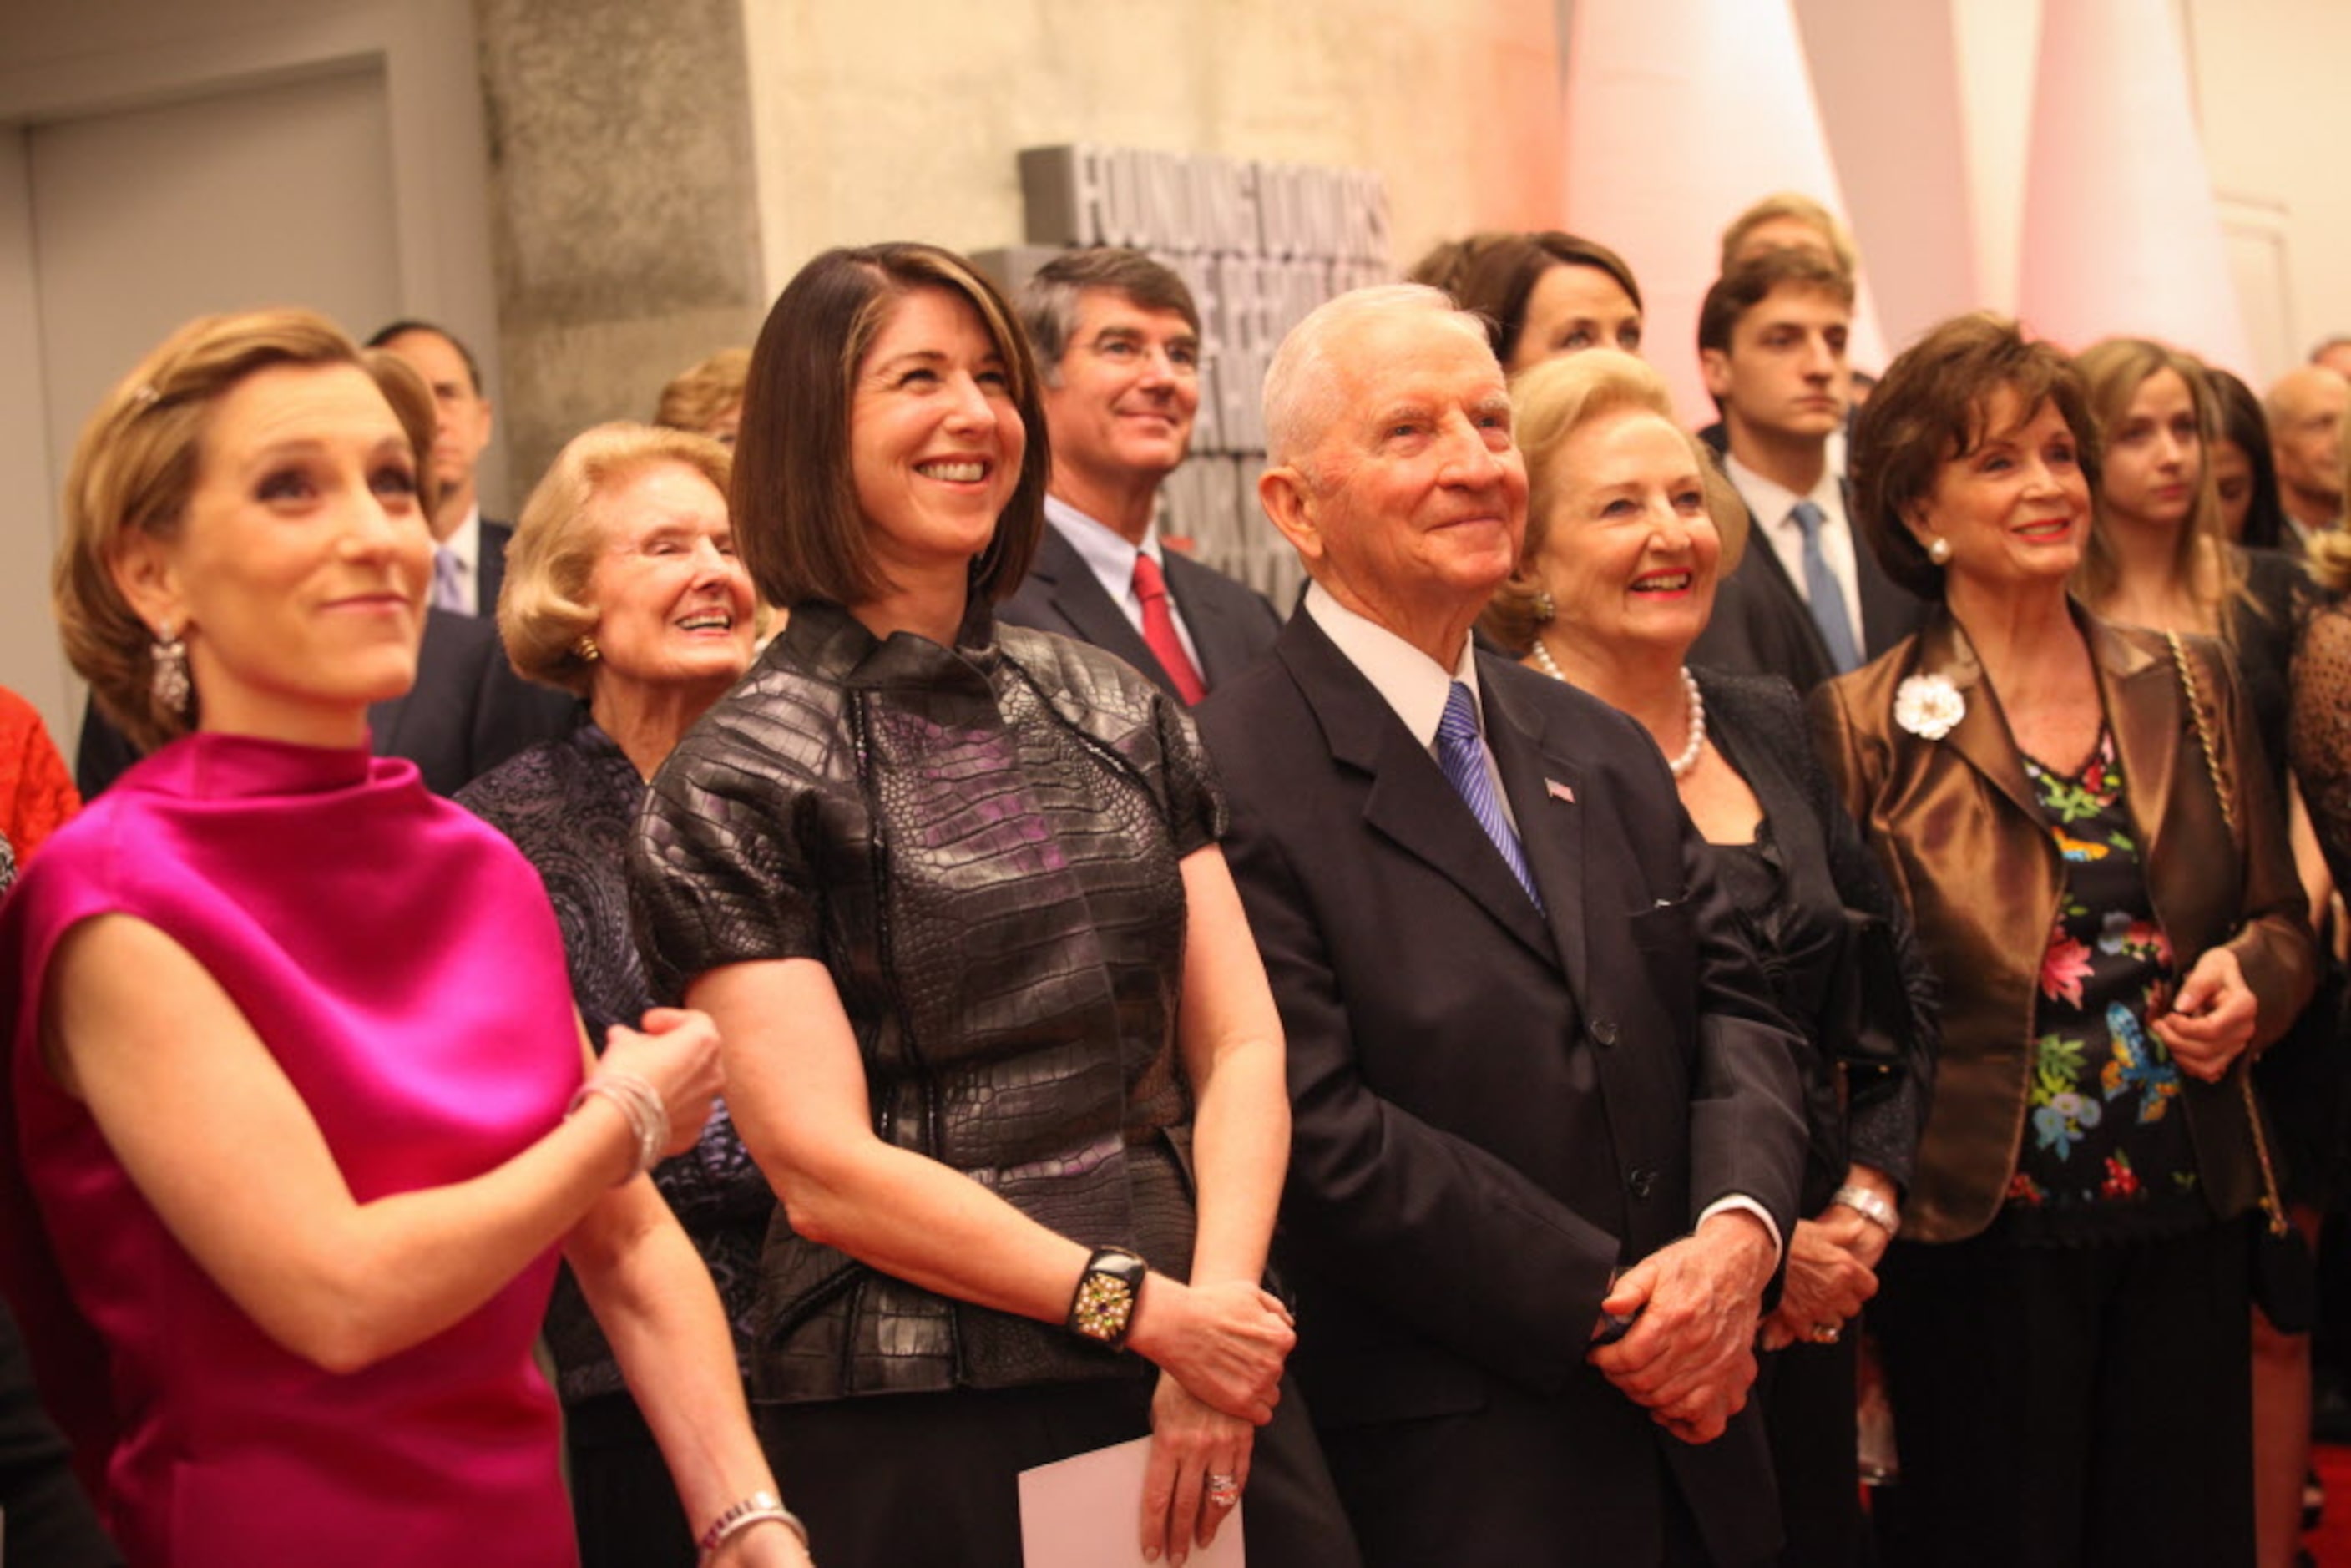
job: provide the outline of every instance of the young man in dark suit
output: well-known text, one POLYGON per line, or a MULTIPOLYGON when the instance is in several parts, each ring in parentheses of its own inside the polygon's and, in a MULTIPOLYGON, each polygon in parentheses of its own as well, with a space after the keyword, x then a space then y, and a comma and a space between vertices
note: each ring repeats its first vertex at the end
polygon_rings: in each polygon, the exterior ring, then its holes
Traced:
POLYGON ((1163 549, 1155 523, 1160 486, 1186 456, 1199 402, 1200 326, 1193 298, 1179 276, 1137 250, 1099 246, 1068 252, 1042 267, 1020 291, 1019 312, 1045 380, 1043 394, 1053 460, 1046 508, 1048 524, 1030 573, 997 612, 1006 621, 1076 637, 1118 655, 1185 703, 1194 703, 1264 653, 1279 630, 1279 617, 1262 595, 1176 550, 1163 549))
POLYGON ((1843 430, 1851 398, 1846 348, 1855 295, 1851 275, 1808 249, 1767 248, 1734 264, 1710 288, 1701 307, 1698 333, 1702 375, 1722 415, 1721 467, 1750 509, 1750 541, 1737 569, 1720 585, 1711 622, 1692 650, 1691 662, 1742 673, 1780 674, 1802 692, 1874 658, 1915 631, 1922 607, 1886 576, 1850 524, 1844 477, 1830 463, 1832 437, 1843 430))
POLYGON ((436 543, 432 605, 456 613, 494 618, 504 575, 505 552, 513 534, 510 525, 482 519, 475 479, 479 460, 494 434, 494 410, 484 392, 477 360, 465 344, 439 326, 405 319, 379 329, 367 346, 383 349, 408 362, 425 381, 434 393, 438 422, 431 459, 438 497, 431 522, 436 543))
POLYGON ((1302 1326, 1293 1364, 1369 1564, 1750 1564, 1778 1550, 1777 1500, 1760 1421, 1744 1408, 1760 1306, 1792 1221, 1804 1142, 1790 1039, 1651 740, 1625 716, 1565 685, 1473 648, 1469 627, 1519 557, 1528 496, 1503 374, 1479 324, 1435 289, 1402 285, 1346 295, 1310 315, 1279 350, 1267 382, 1265 512, 1301 555, 1313 583, 1270 653, 1202 706, 1199 726, 1227 784, 1233 821, 1225 844, 1282 1015, 1294 1116, 1279 1246, 1302 1326))

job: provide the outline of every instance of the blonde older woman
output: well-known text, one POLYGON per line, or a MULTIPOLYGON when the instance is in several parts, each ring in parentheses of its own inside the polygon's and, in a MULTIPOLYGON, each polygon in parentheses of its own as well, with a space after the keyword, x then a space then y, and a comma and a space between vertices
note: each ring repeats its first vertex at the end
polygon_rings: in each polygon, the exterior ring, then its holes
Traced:
POLYGON ((1932 1076, 1934 998, 1907 941, 1907 924, 1806 745, 1797 694, 1782 680, 1692 672, 1684 662, 1709 616, 1717 585, 1745 547, 1747 515, 1698 441, 1677 425, 1663 379, 1633 357, 1603 349, 1539 365, 1513 384, 1513 415, 1531 473, 1529 519, 1520 566, 1489 608, 1483 627, 1535 668, 1599 696, 1642 723, 1665 756, 1784 1014, 1802 1033, 1811 1151, 1783 1295, 1763 1330, 1768 1356, 1757 1385, 1774 1446, 1792 1563, 1827 1565, 1863 1561, 1855 1437, 1855 1350, 1842 1331, 1876 1289, 1875 1270, 1895 1228, 1932 1076), (1869 993, 1859 977, 1882 968, 1887 990, 1869 993))
POLYGON ((653 1012, 590 1062, 538 882, 501 838, 424 790, 413 765, 369 757, 367 708, 413 680, 429 570, 430 394, 414 376, 306 311, 270 311, 194 321, 143 359, 91 416, 71 465, 55 595, 69 655, 105 711, 152 754, 46 845, 0 910, 0 996, 15 1046, 0 1134, 0 1265, 51 1397, 67 1403, 103 1477, 110 1521, 131 1562, 181 1563, 492 1562, 557 1568, 577 1562, 557 1466, 557 1413, 531 1357, 560 1244, 647 1400, 687 1508, 726 1563, 804 1563, 758 1450, 709 1281, 643 1171, 664 1152, 690 1147, 718 1081, 707 1020, 653 1012))
MULTIPOLYGON (((731 467, 726 449, 701 434, 617 423, 585 432, 568 444, 522 509, 498 610, 499 631, 520 674, 585 698, 589 717, 568 737, 526 750, 465 789, 458 800, 513 839, 544 882, 564 936, 573 997, 593 1039, 654 1005, 631 929, 624 852, 647 779, 699 716, 749 665, 756 620, 750 580, 737 557, 725 495, 731 467)), ((694 1538, 667 1483, 662 1456, 580 1291, 567 1273, 550 1306, 546 1331, 566 1412, 574 1513, 587 1565, 693 1564, 694 1538)), ((747 1355, 756 1264, 774 1199, 722 1106, 692 1149, 656 1166, 653 1179, 710 1270, 733 1327, 738 1363, 747 1355)))

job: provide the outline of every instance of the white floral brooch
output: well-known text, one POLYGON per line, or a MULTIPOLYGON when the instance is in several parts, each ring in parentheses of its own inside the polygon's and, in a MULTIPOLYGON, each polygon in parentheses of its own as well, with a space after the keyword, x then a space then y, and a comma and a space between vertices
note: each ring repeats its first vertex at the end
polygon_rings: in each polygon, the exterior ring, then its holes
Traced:
POLYGON ((1896 694, 1894 712, 1897 724, 1907 731, 1928 740, 1938 740, 1947 735, 1963 717, 1967 708, 1962 695, 1948 677, 1938 674, 1914 675, 1902 682, 1896 694))

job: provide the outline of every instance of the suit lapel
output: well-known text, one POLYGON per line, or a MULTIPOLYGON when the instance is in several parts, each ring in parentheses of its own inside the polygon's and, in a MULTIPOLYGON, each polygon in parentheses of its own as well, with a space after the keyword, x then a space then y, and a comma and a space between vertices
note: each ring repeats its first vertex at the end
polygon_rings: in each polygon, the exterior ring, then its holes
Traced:
POLYGON ((1920 633, 1916 667, 1921 674, 1944 675, 1959 693, 1965 708, 1961 718, 1942 740, 2016 805, 2036 827, 2043 821, 2040 806, 2023 772, 2019 755, 1967 637, 1955 620, 1943 612, 1920 633))
POLYGON ((1171 695, 1176 695, 1171 681, 1144 640, 1082 559, 1054 525, 1046 524, 1033 573, 1050 584, 1049 601, 1077 637, 1125 661, 1171 695))
POLYGON ((1292 616, 1276 649, 1322 730, 1335 763, 1364 779, 1364 820, 1372 829, 1450 881, 1534 953, 1557 961, 1552 939, 1541 915, 1498 851, 1426 750, 1420 746, 1374 686, 1301 611, 1292 616))
POLYGON ((1813 658, 1823 679, 1839 673, 1805 597, 1790 577, 1758 515, 1749 507, 1749 534, 1745 555, 1736 570, 1753 579, 1768 599, 1777 603, 1813 658))
POLYGON ((1589 998, 1584 896, 1587 888, 1585 835, 1590 820, 1585 777, 1577 763, 1554 742, 1541 709, 1491 680, 1480 678, 1489 737, 1536 885, 1541 892, 1555 949, 1573 995, 1589 998))
POLYGON ((2092 622, 2086 627, 2109 727, 2114 736, 2132 817, 2142 835, 2141 860, 2153 882, 2156 868, 2166 862, 2159 848, 2180 768, 2190 765, 2200 777, 2206 771, 2200 750, 2190 759, 2179 755, 2189 720, 2184 710, 2177 672, 2167 657, 2158 657, 2121 636, 2103 622, 2092 622))
POLYGON ((1227 667, 1230 644, 1224 608, 1213 595, 1203 591, 1201 577, 1211 570, 1175 551, 1164 551, 1165 573, 1170 595, 1198 656, 1202 681, 1211 692, 1233 672, 1227 667))

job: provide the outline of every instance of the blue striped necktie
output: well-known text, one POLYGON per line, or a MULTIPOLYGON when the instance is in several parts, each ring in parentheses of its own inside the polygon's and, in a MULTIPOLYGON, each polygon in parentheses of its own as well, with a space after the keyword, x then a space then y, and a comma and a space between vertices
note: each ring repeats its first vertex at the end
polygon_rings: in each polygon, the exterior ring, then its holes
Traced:
POLYGON ((1534 884, 1520 841, 1506 814, 1488 770, 1486 748, 1479 728, 1471 695, 1467 685, 1456 681, 1451 686, 1437 732, 1437 758, 1441 770, 1466 804, 1539 911, 1543 904, 1534 884))
POLYGON ((1814 502, 1805 499, 1797 502, 1790 513, 1802 533, 1806 599, 1813 617, 1823 636, 1837 673, 1849 673, 1863 662, 1854 636, 1848 605, 1843 591, 1827 560, 1820 534, 1826 516, 1814 502))

